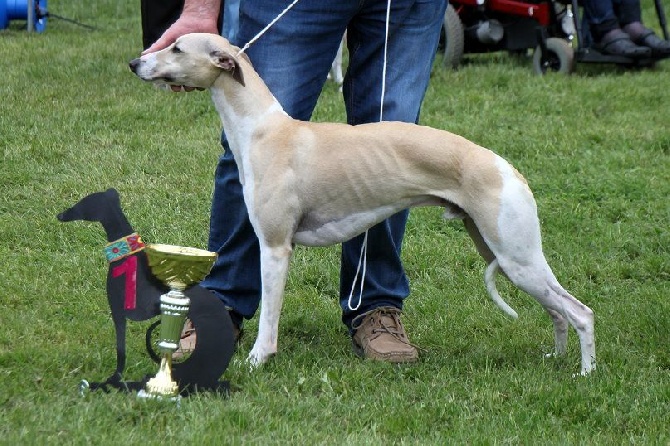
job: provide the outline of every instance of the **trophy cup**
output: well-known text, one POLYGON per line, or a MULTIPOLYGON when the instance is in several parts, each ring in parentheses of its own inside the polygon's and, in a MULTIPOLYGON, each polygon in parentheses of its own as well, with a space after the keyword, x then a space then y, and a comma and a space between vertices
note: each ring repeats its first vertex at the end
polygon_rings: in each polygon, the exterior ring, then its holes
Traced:
POLYGON ((161 319, 158 349, 162 356, 159 370, 155 377, 148 381, 144 390, 138 392, 138 397, 173 398, 178 397, 179 391, 178 385, 172 378, 172 355, 178 348, 182 331, 190 305, 190 300, 183 292, 185 288, 201 281, 209 272, 216 258, 216 253, 194 248, 160 244, 148 244, 145 249, 150 269, 155 276, 170 288, 169 292, 162 295, 160 299, 161 319))

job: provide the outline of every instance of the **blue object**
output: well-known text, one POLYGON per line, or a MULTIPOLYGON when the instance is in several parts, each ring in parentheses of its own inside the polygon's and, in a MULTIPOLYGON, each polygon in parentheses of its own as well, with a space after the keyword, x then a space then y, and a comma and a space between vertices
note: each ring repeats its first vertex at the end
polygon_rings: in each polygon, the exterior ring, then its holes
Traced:
MULTIPOLYGON (((4 29, 8 27, 11 20, 29 20, 28 8, 29 0, 0 0, 0 29, 4 29)), ((39 33, 43 32, 46 27, 47 15, 47 0, 34 0, 30 3, 34 3, 34 10, 30 18, 32 22, 32 29, 39 33)))

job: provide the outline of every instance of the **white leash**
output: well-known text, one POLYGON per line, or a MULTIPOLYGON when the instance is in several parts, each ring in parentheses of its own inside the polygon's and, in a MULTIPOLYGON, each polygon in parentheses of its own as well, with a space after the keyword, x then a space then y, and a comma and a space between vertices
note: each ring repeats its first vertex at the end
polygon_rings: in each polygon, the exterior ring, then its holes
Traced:
MULTIPOLYGON (((358 264, 348 299, 348 309, 355 312, 361 305, 364 286, 364 281, 366 274, 368 233, 366 229, 361 249, 358 264), (352 300, 360 272, 361 276, 361 282, 358 302, 354 308, 352 305, 352 300)), ((380 114, 379 121, 383 121, 383 114, 386 84, 386 75, 390 16, 391 0, 387 0, 387 6, 385 26, 385 36, 382 77, 382 83, 380 103, 380 114)), ((238 53, 238 55, 242 54, 264 34, 294 6, 300 0, 293 0, 287 7, 264 28, 259 32, 248 42, 244 46, 238 53)))
POLYGON ((290 4, 276 17, 264 28, 259 32, 248 42, 244 46, 238 53, 238 55, 242 54, 278 21, 282 17, 296 4, 297 4, 299 0, 295 0, 290 4))
MULTIPOLYGON (((357 268, 352 285, 347 304, 350 311, 357 311, 362 302, 362 296, 364 288, 364 282, 366 273, 367 257, 368 229, 366 230, 362 244, 357 268), (355 307, 352 306, 352 300, 360 270, 362 264, 362 269, 360 291, 358 297, 358 301, 355 307)), ((389 34, 391 0, 387 0, 387 6, 385 28, 385 38, 383 62, 382 81, 380 104, 380 113, 379 122, 383 120, 384 101, 385 97, 386 81, 387 58, 389 34)))
POLYGON ((379 122, 383 121, 383 114, 386 84, 387 59, 388 45, 389 36, 390 16, 391 0, 387 0, 387 5, 386 17, 385 26, 385 38, 384 53, 383 62, 382 81, 382 85, 380 103, 380 115, 379 122))

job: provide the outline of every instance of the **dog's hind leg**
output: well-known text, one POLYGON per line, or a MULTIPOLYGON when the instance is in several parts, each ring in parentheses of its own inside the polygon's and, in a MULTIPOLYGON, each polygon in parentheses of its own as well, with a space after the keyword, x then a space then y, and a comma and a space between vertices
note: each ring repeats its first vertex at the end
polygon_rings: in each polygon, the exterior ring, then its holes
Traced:
POLYGON ((581 374, 585 375, 591 372, 595 367, 594 315, 592 310, 566 291, 557 281, 542 254, 521 264, 509 259, 501 262, 501 267, 511 281, 521 289, 535 298, 552 317, 554 324, 556 355, 564 352, 567 338, 566 321, 577 331, 580 340, 581 354, 581 374))
POLYGON ((567 346, 568 323, 565 317, 561 313, 549 308, 545 308, 545 309, 552 319, 554 327, 555 341, 555 352, 547 355, 547 357, 554 356, 558 356, 562 355, 566 352, 567 346))
POLYGON ((248 359, 252 366, 257 366, 267 361, 271 356, 277 352, 277 344, 279 321, 287 275, 292 249, 290 245, 286 246, 272 247, 265 246, 261 242, 261 262, 262 294, 258 336, 250 353, 248 359))
POLYGON ((497 290, 495 279, 500 268, 495 256, 486 243, 474 222, 468 215, 464 219, 464 224, 479 253, 484 259, 488 265, 485 272, 485 282, 489 296, 504 312, 514 319, 518 318, 518 314, 501 298, 497 290))
MULTIPOLYGON (((556 295, 563 303, 565 310, 565 316, 570 324, 574 327, 578 334, 580 340, 581 352, 582 375, 586 375, 596 368, 595 336, 594 329, 594 315, 593 311, 565 290, 556 280, 549 285, 556 295)), ((557 352, 560 353, 560 345, 561 341, 565 343, 567 336, 567 330, 562 330, 565 332, 564 339, 559 339, 560 327, 554 318, 555 327, 557 352)))
MULTIPOLYGON (((473 220, 469 216, 464 219, 465 226, 474 242, 480 255, 489 263, 485 275, 485 282, 490 296, 497 305, 510 316, 516 318, 517 314, 498 294, 495 284, 495 276, 500 267, 497 259, 486 243, 473 220)), ((555 351, 547 356, 555 356, 562 355, 566 352, 567 344, 567 338, 568 320, 564 316, 562 311, 545 305, 541 300, 536 298, 543 306, 552 319, 554 328, 555 346, 555 351)), ((582 352, 588 352, 594 359, 595 355, 594 346, 582 346, 582 352)), ((583 305, 560 287, 550 271, 549 275, 561 290, 581 305, 583 305)), ((546 279, 542 278, 538 282, 546 282, 546 279)), ((523 289, 520 284, 514 283, 518 286, 523 289)), ((584 374, 584 362, 582 366, 584 374)), ((544 259, 542 263, 547 264, 544 259)))
POLYGON ((495 260, 495 256, 483 238, 479 230, 473 220, 470 216, 466 216, 463 221, 464 221, 464 225, 467 231, 474 243, 479 254, 483 257, 487 264, 491 264, 495 260))

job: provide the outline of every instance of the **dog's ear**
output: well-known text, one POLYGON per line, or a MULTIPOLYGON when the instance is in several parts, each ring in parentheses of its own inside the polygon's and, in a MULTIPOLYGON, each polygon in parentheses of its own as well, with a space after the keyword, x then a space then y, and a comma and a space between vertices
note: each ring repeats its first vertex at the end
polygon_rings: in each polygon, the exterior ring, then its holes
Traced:
POLYGON ((233 78, 237 81, 243 86, 245 85, 242 71, 239 64, 238 60, 233 56, 231 54, 224 51, 217 50, 210 53, 211 58, 214 65, 226 71, 230 72, 233 78))

